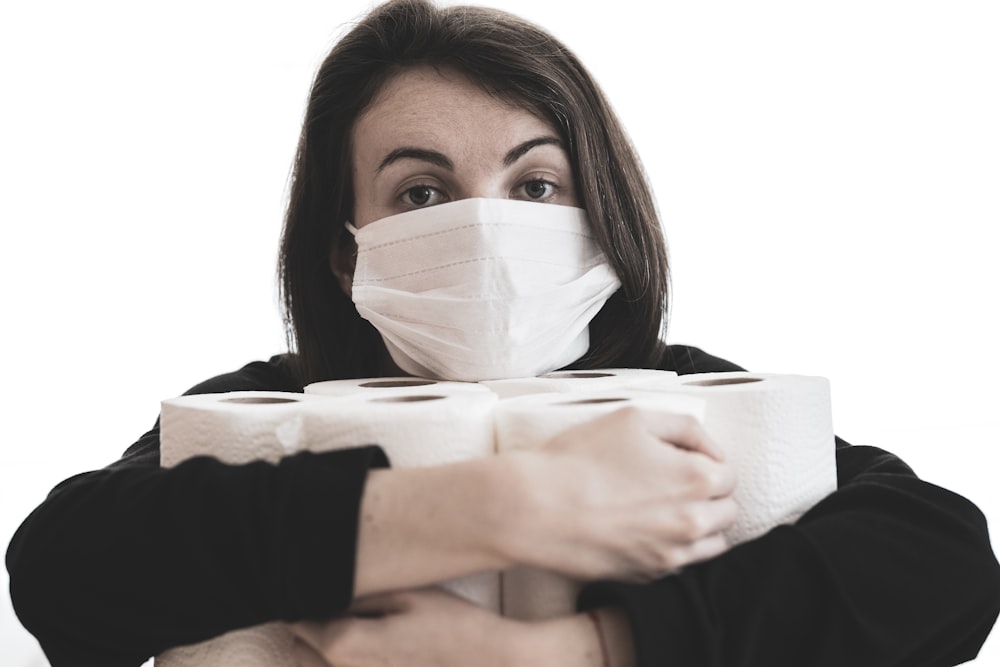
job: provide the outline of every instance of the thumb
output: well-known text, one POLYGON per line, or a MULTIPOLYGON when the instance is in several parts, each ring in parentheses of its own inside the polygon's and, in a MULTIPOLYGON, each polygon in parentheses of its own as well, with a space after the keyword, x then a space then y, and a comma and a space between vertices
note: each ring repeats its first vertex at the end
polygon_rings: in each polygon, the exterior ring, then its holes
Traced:
POLYGON ((351 615, 362 617, 377 617, 404 612, 411 608, 413 602, 406 593, 392 592, 364 597, 355 600, 349 609, 351 615))

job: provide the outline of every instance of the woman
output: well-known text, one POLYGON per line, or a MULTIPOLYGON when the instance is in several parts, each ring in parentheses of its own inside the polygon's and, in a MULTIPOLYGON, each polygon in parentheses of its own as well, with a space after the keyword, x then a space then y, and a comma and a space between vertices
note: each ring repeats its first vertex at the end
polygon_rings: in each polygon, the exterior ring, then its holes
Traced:
MULTIPOLYGON (((25 625, 37 635, 53 664, 132 665, 169 647, 273 619, 297 621, 302 665, 433 664, 954 664, 973 657, 996 619, 1000 583, 983 516, 965 499, 918 480, 902 462, 883 451, 838 443, 839 489, 794 525, 728 550, 719 533, 733 519, 732 472, 700 431, 687 421, 618 413, 555 440, 545 452, 439 469, 392 471, 377 446, 236 468, 202 458, 166 471, 159 468, 157 428, 144 436, 114 466, 67 480, 25 522, 7 551, 13 600, 25 625), (544 566, 596 582, 584 589, 580 607, 598 612, 527 624, 501 619, 435 592, 402 592, 459 575, 517 564, 544 566), (585 487, 610 501, 579 514, 585 487), (352 605, 359 617, 340 616, 352 605)), ((336 46, 317 75, 301 139, 282 249, 282 285, 295 352, 197 385, 192 392, 264 389, 295 391, 315 380, 435 371, 442 376, 496 377, 530 356, 536 373, 559 367, 647 366, 695 373, 738 368, 692 348, 666 347, 660 342, 667 304, 667 263, 651 196, 624 133, 590 78, 569 52, 533 26, 488 10, 437 10, 420 2, 394 2, 377 9, 336 46), (500 204, 501 214, 528 206, 547 223, 556 210, 582 208, 612 277, 581 285, 583 329, 567 332, 565 302, 553 299, 551 326, 566 342, 517 340, 508 347, 546 353, 491 357, 485 369, 478 354, 503 346, 471 347, 461 335, 429 354, 427 329, 400 328, 353 262, 369 262, 376 230, 406 239, 415 215, 475 215, 478 200, 536 200, 500 204), (573 359, 555 359, 586 339, 573 359)))

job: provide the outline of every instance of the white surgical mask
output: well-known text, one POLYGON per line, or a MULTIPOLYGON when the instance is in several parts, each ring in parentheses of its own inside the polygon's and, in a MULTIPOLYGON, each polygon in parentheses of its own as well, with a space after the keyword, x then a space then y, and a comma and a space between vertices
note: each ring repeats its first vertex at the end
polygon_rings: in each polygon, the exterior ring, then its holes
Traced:
POLYGON ((359 313, 376 327, 395 363, 404 371, 418 376, 467 381, 535 376, 560 368, 583 356, 589 348, 588 324, 621 283, 592 235, 585 210, 559 205, 503 199, 465 199, 387 217, 355 229, 348 224, 359 248, 351 293, 359 313))

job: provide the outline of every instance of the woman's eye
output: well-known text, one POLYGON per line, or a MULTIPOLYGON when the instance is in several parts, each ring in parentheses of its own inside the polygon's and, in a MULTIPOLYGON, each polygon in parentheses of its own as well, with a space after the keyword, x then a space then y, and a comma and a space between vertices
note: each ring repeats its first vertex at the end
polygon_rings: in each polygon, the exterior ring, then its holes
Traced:
POLYGON ((557 188, 554 184, 544 180, 538 179, 534 179, 526 182, 519 187, 525 198, 533 200, 542 200, 552 197, 555 193, 557 188))
POLYGON ((402 198, 405 203, 416 207, 420 207, 438 204, 443 196, 438 190, 432 187, 420 185, 412 187, 403 192, 402 198))

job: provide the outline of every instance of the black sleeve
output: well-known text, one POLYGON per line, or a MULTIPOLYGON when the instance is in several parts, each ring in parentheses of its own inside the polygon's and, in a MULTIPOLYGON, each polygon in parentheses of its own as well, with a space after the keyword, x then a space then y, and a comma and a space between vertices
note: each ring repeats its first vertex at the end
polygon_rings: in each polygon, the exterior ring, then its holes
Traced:
POLYGON ((696 373, 707 373, 741 371, 746 370, 727 360, 711 355, 696 347, 684 345, 671 345, 666 347, 659 366, 660 370, 671 370, 676 372, 680 375, 696 373))
MULTIPOLYGON (((795 525, 777 527, 760 538, 738 545, 717 558, 685 568, 681 573, 647 584, 596 583, 585 588, 579 602, 582 609, 617 604, 629 614, 640 667, 682 665, 686 667, 780 665, 882 667, 886 665, 929 666, 953 665, 975 658, 1000 613, 1000 569, 991 546, 985 517, 972 503, 954 493, 921 480, 898 458, 874 447, 852 446, 837 440, 838 489, 807 512, 795 525)), ((701 366, 687 372, 705 372, 701 366)))
MULTIPOLYGON (((20 620, 37 638, 53 667, 91 665, 109 667, 138 665, 169 647, 201 641, 229 630, 275 620, 327 617, 345 610, 352 597, 359 506, 368 469, 388 464, 380 448, 366 447, 320 454, 300 453, 273 465, 261 462, 234 467, 203 456, 166 470, 158 466, 158 430, 154 428, 130 448, 122 460, 104 469, 75 476, 58 485, 15 533, 7 552, 11 599, 20 620)), ((208 382, 197 390, 274 389, 273 381, 255 387, 242 375, 208 382)))

